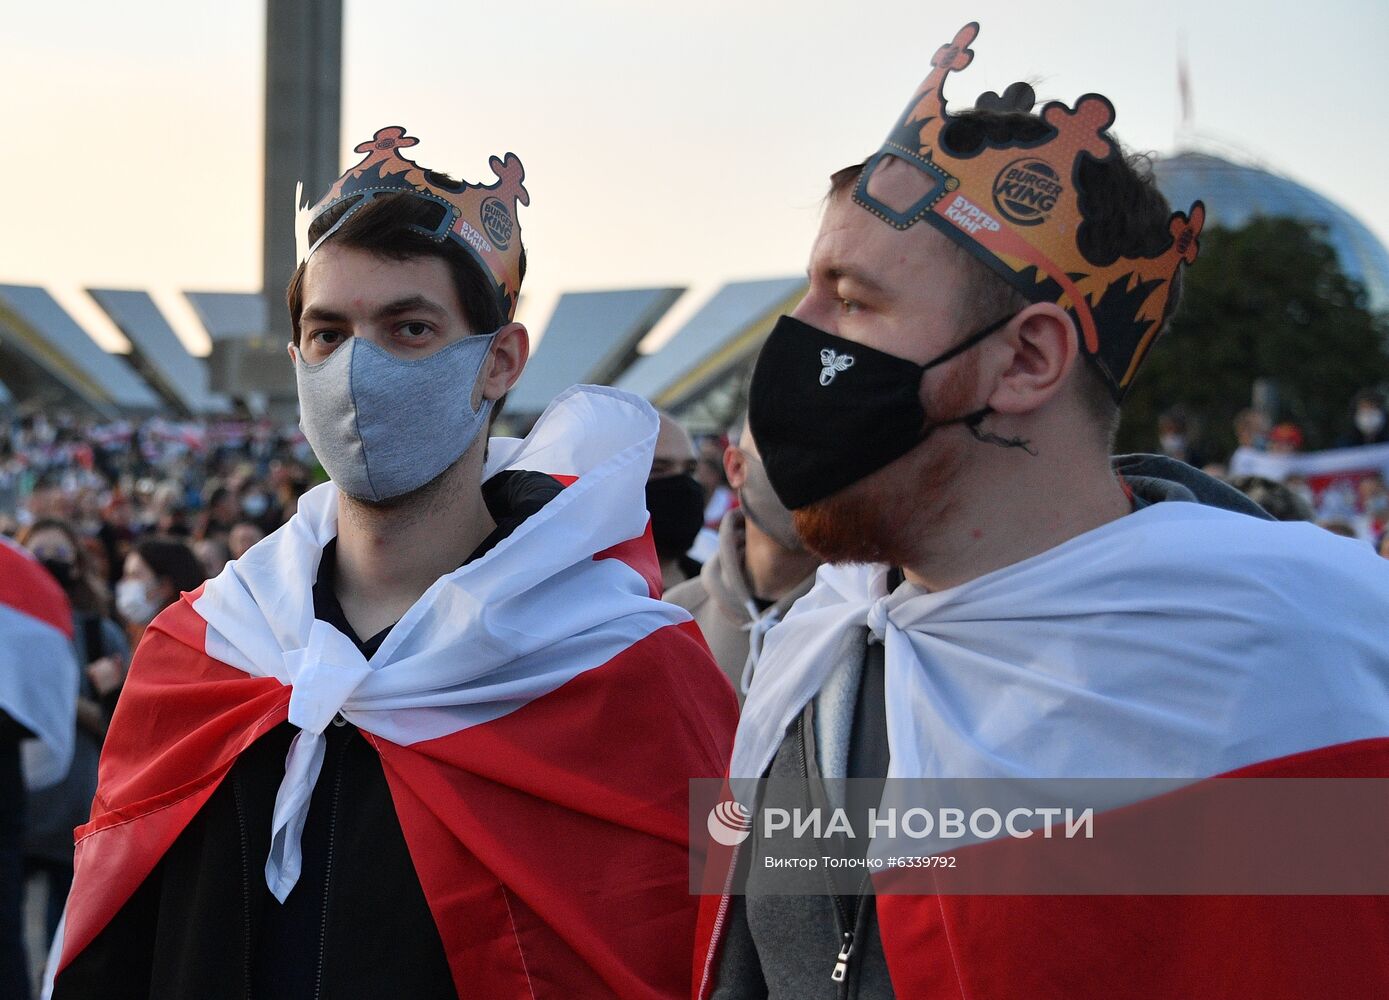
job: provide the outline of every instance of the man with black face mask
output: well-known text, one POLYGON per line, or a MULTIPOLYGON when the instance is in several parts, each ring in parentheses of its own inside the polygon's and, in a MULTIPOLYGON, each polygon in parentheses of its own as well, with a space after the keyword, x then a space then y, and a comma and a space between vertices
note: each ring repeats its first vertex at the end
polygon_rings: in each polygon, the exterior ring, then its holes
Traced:
POLYGON ((820 559, 807 551, 795 533, 791 515, 772 489, 749 428, 743 423, 724 453, 723 460, 727 481, 740 502, 720 523, 717 553, 704 564, 699 575, 667 591, 665 599, 690 611, 741 702, 751 684, 767 632, 784 617, 796 600, 809 591, 820 559))
MULTIPOLYGON (((1030 86, 982 95, 973 110, 947 111, 945 93, 972 59, 973 23, 934 53, 929 74, 875 156, 833 176, 803 302, 769 334, 750 384, 750 420, 771 481, 807 546, 831 564, 769 637, 740 718, 729 784, 748 823, 737 837, 734 892, 710 897, 696 975, 698 998, 877 998, 1352 997, 1380 995, 1389 979, 1389 896, 1244 895, 1245 890, 1141 881, 1158 864, 1115 870, 1085 895, 1007 876, 1093 871, 1095 854, 1069 853, 1070 867, 988 865, 997 854, 940 849, 894 855, 877 809, 890 801, 899 817, 950 778, 1032 789, 1061 778, 1135 779, 1105 783, 1095 831, 1172 804, 1140 789, 1157 777, 1215 796, 1219 777, 1368 777, 1389 775, 1389 570, 1367 549, 1309 526, 1276 522, 1231 489, 1169 458, 1110 455, 1121 400, 1177 300, 1178 267, 1195 259, 1203 206, 1175 212, 1107 132, 1115 111, 1099 94, 1034 111, 1030 86), (913 873, 894 859, 974 865, 984 889, 957 893, 944 864, 913 873), (776 815, 804 818, 799 836, 774 823, 776 815)), ((1244 860, 1237 848, 1271 831, 1246 824, 1167 827, 1197 836, 1189 856, 1244 860)), ((984 848, 1045 845, 1029 825, 969 829, 984 848)), ((1352 875, 1382 870, 1383 829, 1349 862, 1352 875)), ((1237 863, 1204 870, 1219 879, 1237 863)))
POLYGON ((669 414, 658 411, 660 426, 651 468, 645 491, 653 540, 660 563, 663 588, 668 590, 698 574, 701 566, 687 554, 702 529, 705 498, 703 490, 694 475, 698 460, 690 433, 669 414))
POLYGON ((608 387, 573 386, 552 402, 525 440, 487 437, 489 422, 528 360, 528 333, 513 317, 526 264, 516 212, 530 200, 517 156, 491 157, 493 184, 469 184, 423 168, 403 154, 418 140, 390 126, 356 148, 363 156, 297 224, 302 253, 288 296, 303 431, 332 481, 307 492, 285 525, 162 612, 146 629, 104 747, 97 803, 79 838, 54 992, 56 999, 122 996, 301 998, 615 996, 642 1000, 686 996, 697 909, 688 891, 688 780, 723 773, 737 707, 687 612, 659 600, 660 577, 642 500, 659 422, 646 402, 608 387))

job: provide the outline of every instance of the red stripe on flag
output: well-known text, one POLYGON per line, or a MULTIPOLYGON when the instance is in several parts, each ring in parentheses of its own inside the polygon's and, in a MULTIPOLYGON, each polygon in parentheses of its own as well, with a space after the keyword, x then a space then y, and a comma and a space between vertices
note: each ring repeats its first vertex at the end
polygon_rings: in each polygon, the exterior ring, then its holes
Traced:
MULTIPOLYGON (((1169 997, 1252 997, 1267 998, 1362 997, 1380 995, 1389 979, 1389 897, 1312 895, 897 895, 881 892, 876 899, 883 944, 896 995, 926 998, 1032 997, 1074 1000, 1169 997)), ((1389 776, 1389 739, 1374 739, 1319 749, 1243 768, 1220 778, 1357 778, 1389 776)), ((1145 821, 1141 810, 1125 807, 1136 823, 1145 821)), ((975 863, 988 862, 981 852, 972 856, 975 863)), ((1096 816, 1096 831, 1107 820, 1096 816)), ((1212 780, 1191 788, 1211 787, 1212 780)))
POLYGON ((660 599, 663 592, 663 579, 659 560, 654 545, 649 518, 646 528, 642 535, 630 539, 595 554, 594 560, 610 558, 623 562, 643 577, 648 586, 649 595, 654 599, 660 599))
POLYGON ((287 717, 289 690, 272 678, 256 678, 205 655, 206 623, 191 609, 191 594, 162 612, 146 631, 133 662, 103 748, 98 791, 89 823, 78 829, 74 884, 68 902, 61 968, 92 941, 132 895, 219 784, 241 751, 287 717))
POLYGON ((461 994, 485 996, 527 995, 523 983, 562 984, 566 996, 686 997, 698 899, 688 894, 688 780, 724 773, 736 718, 736 701, 692 622, 661 629, 608 662, 498 720, 405 748, 376 738, 400 820, 461 994))
POLYGON ((69 638, 73 638, 74 628, 69 601, 61 586, 43 566, 16 545, 6 540, 0 540, 0 603, 47 624, 58 630, 69 638))

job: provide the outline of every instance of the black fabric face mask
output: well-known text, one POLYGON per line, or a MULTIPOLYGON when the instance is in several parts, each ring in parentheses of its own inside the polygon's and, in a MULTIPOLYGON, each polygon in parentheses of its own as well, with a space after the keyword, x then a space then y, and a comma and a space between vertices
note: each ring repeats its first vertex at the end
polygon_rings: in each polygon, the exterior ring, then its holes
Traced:
POLYGON ((74 564, 68 560, 44 559, 40 562, 56 580, 65 591, 71 589, 75 581, 75 571, 74 564))
POLYGON ((787 509, 796 510, 836 493, 901 457, 941 427, 963 423, 980 439, 992 440, 978 431, 978 424, 992 411, 988 406, 967 414, 929 424, 918 392, 924 372, 955 357, 1006 325, 1013 317, 1008 315, 922 365, 825 332, 789 316, 780 317, 758 356, 749 391, 749 421, 771 484, 787 509))
POLYGON ((658 556, 663 560, 676 558, 688 551, 704 523, 705 498, 703 488, 691 475, 681 474, 649 480, 646 485, 646 502, 651 521, 653 539, 658 556))

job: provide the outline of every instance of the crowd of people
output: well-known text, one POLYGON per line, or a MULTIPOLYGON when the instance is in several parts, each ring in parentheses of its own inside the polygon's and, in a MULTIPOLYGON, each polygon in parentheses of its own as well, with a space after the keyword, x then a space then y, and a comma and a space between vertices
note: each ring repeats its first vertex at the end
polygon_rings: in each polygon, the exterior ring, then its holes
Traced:
MULTIPOLYGON (((32 908, 42 908, 46 934, 54 933, 72 877, 71 830, 86 820, 95 791, 99 750, 134 649, 146 625, 183 593, 192 592, 293 516, 299 496, 322 474, 298 427, 277 428, 268 421, 85 423, 71 417, 36 414, 9 420, 0 441, 0 530, 30 551, 61 585, 73 608, 73 645, 81 670, 73 766, 63 783, 30 796, 24 840, 24 862, 32 908)), ((750 688, 764 638, 813 584, 819 560, 797 537, 790 513, 773 491, 744 417, 720 435, 697 436, 663 412, 645 495, 667 600, 690 610, 741 703, 750 688)), ((1235 420, 1240 449, 1225 462, 1207 461, 1189 434, 1189 423, 1180 405, 1163 414, 1155 431, 1152 451, 1196 466, 1229 482, 1281 521, 1315 521, 1329 530, 1369 542, 1388 554, 1389 493, 1380 474, 1363 475, 1352 490, 1330 489, 1316 496, 1302 476, 1279 482, 1261 476, 1229 474, 1251 453, 1287 453, 1300 445, 1298 429, 1247 409, 1235 420)), ((1363 439, 1338 441, 1343 448, 1389 441, 1381 395, 1367 390, 1350 402, 1363 439)))
MULTIPOLYGON (((279 431, 270 422, 254 420, 98 422, 41 410, 0 421, 0 532, 28 550, 61 586, 71 608, 73 651, 80 666, 73 762, 63 782, 30 795, 21 839, 32 910, 41 909, 46 935, 55 931, 73 874, 72 830, 87 820, 97 784, 97 757, 135 649, 147 624, 185 592, 192 592, 293 515, 299 497, 309 487, 315 464, 296 427, 279 431)), ((43 941, 31 941, 31 961, 42 957, 43 941)))
POLYGON ((1098 93, 1039 109, 1026 82, 947 112, 946 79, 971 64, 976 23, 933 52, 929 72, 876 154, 831 176, 805 297, 768 332, 748 385, 747 410, 721 437, 700 438, 626 391, 578 384, 560 394, 522 441, 489 433, 530 352, 527 331, 513 319, 527 265, 516 210, 531 201, 519 157, 491 157, 495 184, 459 182, 405 157, 417 138, 385 126, 304 217, 288 300, 302 433, 259 421, 90 425, 43 412, 18 418, 0 444, 0 995, 29 992, 16 915, 22 879, 42 906, 50 997, 601 997, 724 1000, 977 997, 1372 996, 1389 983, 1389 886, 1365 893, 1383 850, 1316 828, 1358 883, 1297 882, 1279 851, 1254 892, 1229 879, 1276 830, 1259 823, 1158 825, 1190 842, 1196 880, 1173 892, 1143 865, 1117 864, 1087 893, 1007 879, 1066 874, 1035 827, 982 834, 966 850, 1023 845, 983 892, 951 891, 944 851, 919 850, 878 871, 890 841, 877 822, 890 788, 998 780, 1009 789, 1102 778, 1101 823, 1168 821, 1189 791, 1218 797, 1228 778, 1366 778, 1389 774, 1389 566, 1370 549, 1385 536, 1384 403, 1370 392, 1355 399, 1352 457, 1298 464, 1299 429, 1247 411, 1236 420, 1239 451, 1217 464, 1178 410, 1158 421, 1152 454, 1114 455, 1122 404, 1198 253, 1205 206, 1172 206, 1108 131, 1115 109, 1098 93), (830 808, 845 824, 800 823, 787 839, 770 817, 830 808), (796 859, 807 849, 847 874, 806 883, 796 859), (699 778, 721 789, 706 818, 690 809, 699 778))
POLYGON ((1277 421, 1253 407, 1239 411, 1232 424, 1237 447, 1226 457, 1215 457, 1201 444, 1199 427, 1179 404, 1159 416, 1154 450, 1235 485, 1280 520, 1312 521, 1335 533, 1369 542, 1383 555, 1389 555, 1389 493, 1383 472, 1389 465, 1389 454, 1365 451, 1362 463, 1357 463, 1354 450, 1374 448, 1389 443, 1385 398, 1381 390, 1369 388, 1357 392, 1347 403, 1345 432, 1330 443, 1330 448, 1342 452, 1337 463, 1344 472, 1323 474, 1315 485, 1288 459, 1305 453, 1304 431, 1293 421, 1277 421))

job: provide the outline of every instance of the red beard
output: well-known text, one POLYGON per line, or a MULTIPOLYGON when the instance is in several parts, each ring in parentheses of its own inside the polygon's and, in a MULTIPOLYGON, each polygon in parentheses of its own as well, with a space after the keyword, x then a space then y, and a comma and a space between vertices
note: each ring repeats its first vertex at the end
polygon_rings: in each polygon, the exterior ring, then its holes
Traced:
MULTIPOLYGON (((902 457, 834 494, 793 512, 795 530, 808 549, 829 563, 884 563, 894 566, 912 565, 922 561, 927 551, 924 525, 942 520, 952 508, 949 486, 962 467, 965 444, 955 437, 964 427, 946 427, 935 432, 902 457)), ((977 390, 978 361, 964 356, 959 373, 943 382, 931 409, 947 420, 977 408, 970 405, 977 390)))

